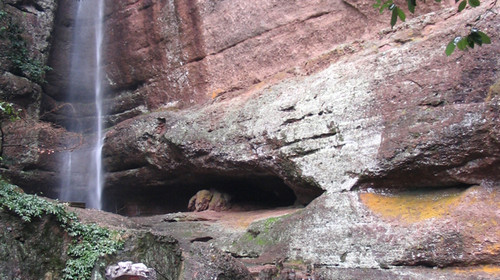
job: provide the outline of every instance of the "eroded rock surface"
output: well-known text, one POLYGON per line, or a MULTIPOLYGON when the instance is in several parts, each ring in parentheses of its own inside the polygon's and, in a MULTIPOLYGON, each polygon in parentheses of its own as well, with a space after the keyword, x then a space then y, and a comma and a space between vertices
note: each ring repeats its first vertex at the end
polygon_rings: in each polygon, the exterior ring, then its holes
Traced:
MULTIPOLYGON (((107 179, 105 190, 111 210, 133 215, 180 211, 172 204, 179 203, 184 208, 202 186, 215 186, 246 203, 305 208, 281 219, 255 222, 237 230, 218 231, 210 220, 186 220, 169 217, 157 223, 144 223, 144 227, 174 234, 182 246, 211 244, 218 255, 222 250, 238 257, 250 258, 249 267, 273 264, 270 271, 284 263, 283 270, 297 267, 328 279, 393 278, 428 279, 498 278, 499 248, 500 130, 499 121, 500 47, 498 40, 465 53, 457 52, 450 57, 444 56, 444 45, 456 34, 467 34, 464 23, 473 24, 494 38, 499 38, 498 9, 494 1, 484 1, 480 7, 456 14, 455 8, 425 13, 391 29, 387 27, 387 18, 382 18, 363 1, 313 1, 301 3, 289 1, 118 1, 107 10, 109 43, 106 47, 110 110, 104 150, 107 179), (250 189, 262 194, 246 201, 240 197, 250 189)), ((37 143, 4 150, 3 157, 11 161, 3 172, 28 190, 55 193, 47 182, 55 182, 58 176, 53 164, 61 149, 56 142, 46 140, 45 132, 60 132, 61 137, 77 137, 49 125, 40 127, 14 123, 4 129, 4 148, 21 141, 11 132, 30 133, 37 143), (41 148, 55 152, 48 154, 39 152, 41 148)), ((58 106, 57 94, 51 94, 49 83, 46 87, 48 113, 58 106)), ((203 245, 192 249, 211 252, 212 247, 203 245)), ((235 265, 230 271, 239 271, 240 265, 235 265)))
MULTIPOLYGON (((299 2, 262 0, 256 1, 198 1, 186 0, 164 1, 140 1, 120 0, 106 6, 106 41, 103 49, 107 89, 106 105, 108 113, 106 124, 110 126, 148 111, 160 108, 178 108, 201 104, 215 97, 241 92, 282 72, 308 62, 313 58, 324 55, 332 50, 332 46, 350 42, 363 37, 384 26, 381 21, 382 17, 365 2, 336 0, 299 2)), ((74 29, 74 19, 72 15, 77 4, 70 0, 60 1, 56 19, 52 53, 48 64, 56 70, 49 73, 43 102, 44 120, 64 125, 72 112, 67 110, 64 98, 69 82, 67 73, 70 65, 71 36, 74 29)), ((86 100, 71 106, 91 107, 86 100)), ((438 5, 428 5, 421 10, 428 11, 438 5)), ((90 117, 93 110, 89 109, 89 114, 81 117, 90 117)), ((349 46, 345 52, 354 51, 349 46)), ((326 57, 338 55, 330 53, 326 57)))
MULTIPOLYGON (((20 32, 25 45, 26 51, 22 59, 36 61, 42 66, 46 64, 51 48, 51 42, 50 42, 57 5, 56 1, 52 0, 20 1, 16 0, 8 0, 0 2, 0 11, 7 13, 2 20, 2 27, 6 29, 2 31, 2 38, 0 40, 0 50, 2 54, 0 57, 0 98, 4 101, 8 101, 14 103, 17 109, 23 109, 21 115, 27 118, 36 118, 40 108, 40 101, 42 94, 41 81, 32 81, 28 79, 30 71, 36 71, 36 66, 30 65, 24 69, 20 70, 13 66, 13 62, 9 59, 9 55, 14 48, 11 44, 7 34, 10 32, 20 32)), ((17 44, 22 44, 19 37, 17 44)), ((22 50, 22 47, 18 46, 16 47, 22 50)))
MULTIPOLYGON (((195 279, 208 280, 216 278, 221 279, 252 279, 248 270, 243 264, 234 258, 218 249, 204 244, 192 244, 192 246, 180 248, 177 240, 170 236, 159 232, 152 233, 139 224, 127 218, 112 214, 94 210, 82 209, 69 209, 69 211, 77 211, 81 219, 85 222, 90 222, 120 230, 120 237, 124 242, 124 248, 115 254, 99 260, 110 267, 106 272, 104 267, 97 264, 92 273, 92 279, 162 279, 195 279), (142 263, 123 262, 117 263, 124 259, 142 263)), ((15 213, 0 209, 0 247, 0 276, 4 279, 62 279, 66 262, 70 258, 67 254, 69 243, 73 241, 52 216, 41 216, 29 223, 21 220, 15 213)))
MULTIPOLYGON (((455 16, 450 9, 417 18, 393 32, 388 30, 379 41, 363 41, 354 54, 341 58, 323 70, 304 76, 301 68, 283 74, 285 78, 279 82, 264 83, 258 88, 231 99, 221 100, 203 108, 193 108, 177 112, 158 112, 118 125, 107 134, 106 153, 108 166, 118 167, 109 174, 110 182, 121 182, 147 174, 167 182, 189 166, 196 166, 199 176, 205 172, 223 173, 240 167, 243 171, 251 170, 255 174, 264 170, 282 177, 293 190, 299 201, 307 197, 308 186, 320 187, 326 192, 307 206, 305 210, 274 227, 268 244, 250 255, 235 247, 223 247, 232 253, 256 257, 274 256, 311 263, 326 275, 338 275, 334 268, 391 268, 401 266, 464 267, 498 263, 499 252, 495 245, 499 240, 497 224, 500 218, 496 210, 499 183, 498 100, 495 88, 498 78, 499 49, 497 43, 464 54, 456 53, 450 59, 443 55, 443 49, 434 47, 444 38, 457 32, 455 25, 482 12, 477 9, 455 16), (144 155, 140 165, 127 169, 127 160, 138 154, 144 155), (112 157, 123 150, 129 151, 117 162, 112 157), (169 177, 161 177, 161 170, 173 171, 169 177), (392 205, 409 205, 405 208, 391 209, 392 205)), ((499 31, 494 22, 485 20, 480 27, 495 36, 499 31)), ((262 234, 249 233, 255 242, 264 242, 262 234)), ((451 278, 460 279, 460 274, 449 274, 451 278)))

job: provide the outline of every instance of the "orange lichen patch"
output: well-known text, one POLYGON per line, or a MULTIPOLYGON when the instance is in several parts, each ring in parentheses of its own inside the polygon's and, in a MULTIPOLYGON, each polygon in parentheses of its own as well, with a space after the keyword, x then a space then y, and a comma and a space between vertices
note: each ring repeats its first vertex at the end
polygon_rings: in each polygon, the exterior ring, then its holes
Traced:
POLYGON ((362 202, 372 211, 385 218, 395 219, 399 219, 410 223, 422 221, 427 219, 443 217, 451 212, 454 206, 458 204, 460 200, 460 196, 461 192, 457 191, 437 191, 433 192, 423 193, 411 192, 401 193, 396 195, 392 194, 362 193, 359 195, 362 202))
POLYGON ((224 92, 222 89, 219 88, 217 89, 213 91, 212 90, 211 97, 213 99, 214 99, 220 95, 220 94, 224 92))
POLYGON ((494 96, 499 95, 500 95, 500 79, 497 81, 491 86, 488 92, 488 94, 486 100, 486 101, 490 101, 494 96))
POLYGON ((485 272, 489 274, 500 274, 500 266, 488 265, 484 265, 486 266, 482 266, 481 271, 485 272))
MULTIPOLYGON (((481 252, 481 253, 489 255, 499 255, 500 253, 500 244, 495 243, 485 247, 481 252)), ((496 232, 497 237, 500 237, 500 233, 496 232)))
POLYGON ((463 268, 457 268, 453 269, 454 272, 458 274, 475 274, 483 272, 484 273, 491 275, 496 275, 500 276, 500 266, 492 265, 482 265, 482 266, 463 268))

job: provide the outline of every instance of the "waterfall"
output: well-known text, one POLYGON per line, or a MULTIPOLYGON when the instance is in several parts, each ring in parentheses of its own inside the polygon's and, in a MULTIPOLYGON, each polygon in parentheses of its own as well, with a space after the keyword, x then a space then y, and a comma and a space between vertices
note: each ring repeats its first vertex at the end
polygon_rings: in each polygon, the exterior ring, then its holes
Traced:
MULTIPOLYGON (((104 0, 86 0, 77 2, 71 53, 71 62, 69 72, 70 77, 66 102, 71 105, 71 110, 69 120, 66 125, 68 130, 82 135, 82 145, 73 148, 63 155, 62 162, 62 169, 60 199, 66 201, 85 202, 88 208, 102 209, 101 197, 104 180, 102 165, 102 150, 104 138, 103 131, 103 92, 101 59, 102 55, 104 0)), ((67 142, 68 146, 74 145, 67 142)))

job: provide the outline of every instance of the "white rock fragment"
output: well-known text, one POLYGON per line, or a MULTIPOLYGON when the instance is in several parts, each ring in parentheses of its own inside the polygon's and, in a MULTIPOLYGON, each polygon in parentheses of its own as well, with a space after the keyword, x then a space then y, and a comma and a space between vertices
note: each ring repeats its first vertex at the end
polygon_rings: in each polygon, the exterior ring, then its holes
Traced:
POLYGON ((145 264, 141 263, 133 263, 130 261, 126 261, 124 262, 120 262, 116 265, 111 265, 106 268, 106 278, 109 280, 114 280, 119 278, 122 279, 129 279, 125 276, 135 277, 132 279, 151 280, 156 280, 156 273, 154 269, 148 268, 145 264))

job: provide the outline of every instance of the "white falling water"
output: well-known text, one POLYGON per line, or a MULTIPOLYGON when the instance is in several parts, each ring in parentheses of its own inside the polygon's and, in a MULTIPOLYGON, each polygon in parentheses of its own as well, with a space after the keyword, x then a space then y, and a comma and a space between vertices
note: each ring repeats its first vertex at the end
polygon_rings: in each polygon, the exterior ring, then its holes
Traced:
MULTIPOLYGON (((67 126, 68 130, 82 134, 85 140, 82 145, 67 152, 62 160, 63 164, 62 171, 61 191, 60 199, 66 201, 85 202, 88 208, 102 209, 102 187, 104 182, 101 156, 104 138, 103 133, 103 104, 102 70, 101 63, 102 55, 101 48, 103 41, 103 26, 104 0, 86 0, 77 2, 71 56, 69 93, 66 100, 72 109, 70 120, 67 126), (89 110, 89 104, 95 104, 95 110, 89 110)), ((74 145, 68 143, 68 146, 74 145)))
POLYGON ((102 149, 104 140, 102 123, 103 113, 102 103, 103 99, 102 92, 102 74, 101 59, 102 57, 101 48, 103 40, 103 15, 104 13, 103 0, 98 0, 97 12, 96 35, 96 53, 95 57, 96 63, 95 95, 96 115, 96 143, 94 151, 94 157, 96 174, 94 184, 94 192, 93 196, 95 201, 92 206, 98 209, 102 209, 102 201, 101 201, 103 181, 102 158, 102 149))

